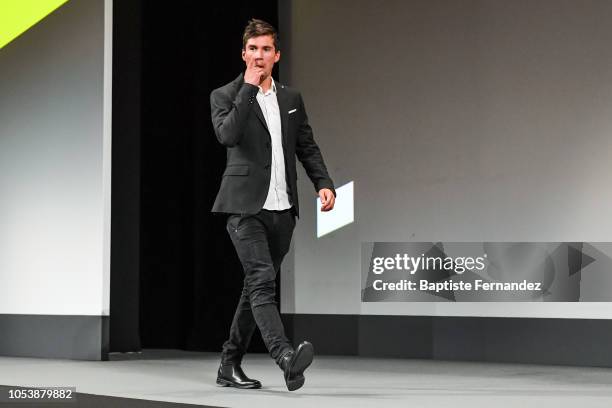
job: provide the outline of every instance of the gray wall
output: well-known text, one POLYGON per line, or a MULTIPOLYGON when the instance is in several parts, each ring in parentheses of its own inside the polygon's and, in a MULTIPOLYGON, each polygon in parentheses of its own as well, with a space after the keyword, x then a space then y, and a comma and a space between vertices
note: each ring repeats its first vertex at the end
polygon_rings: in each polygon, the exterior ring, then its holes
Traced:
POLYGON ((294 250, 283 268, 283 313, 342 314, 387 314, 612 318, 612 306, 605 303, 503 304, 438 303, 360 304, 360 242, 379 241, 609 241, 612 234, 612 202, 611 177, 612 147, 612 48, 608 47, 612 33, 612 1, 523 0, 519 1, 485 0, 437 1, 295 0, 280 2, 282 43, 281 80, 301 90, 316 137, 337 186, 355 181, 355 223, 317 240, 313 189, 303 170, 299 175, 302 215, 294 236, 294 250))
POLYGON ((110 32, 105 33, 105 13, 110 20, 110 1, 98 0, 71 0, 0 50, 0 315, 76 315, 99 316, 108 315, 110 196, 110 134, 107 130, 110 123, 109 95, 110 83, 110 58, 110 32))

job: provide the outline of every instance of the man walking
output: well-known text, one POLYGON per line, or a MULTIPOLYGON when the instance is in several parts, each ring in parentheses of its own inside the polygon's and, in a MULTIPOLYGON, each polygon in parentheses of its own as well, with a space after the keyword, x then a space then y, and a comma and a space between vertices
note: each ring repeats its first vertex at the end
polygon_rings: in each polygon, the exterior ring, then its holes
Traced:
POLYGON ((271 75, 274 64, 280 60, 277 31, 271 25, 261 20, 251 19, 244 30, 242 56, 247 68, 235 80, 213 91, 210 96, 212 121, 217 139, 227 148, 227 164, 212 211, 230 214, 227 220, 227 229, 244 270, 244 286, 231 326, 228 340, 224 343, 217 380, 217 384, 242 388, 261 388, 261 383, 246 376, 240 366, 255 328, 259 327, 264 342, 271 356, 283 371, 287 388, 291 391, 298 389, 305 383, 304 372, 313 360, 314 352, 313 345, 305 340, 294 350, 286 336, 275 301, 275 279, 283 259, 288 251, 299 208, 296 180, 296 156, 303 165, 321 200, 321 211, 331 211, 335 202, 335 191, 318 146, 314 141, 300 92, 274 81, 271 75))

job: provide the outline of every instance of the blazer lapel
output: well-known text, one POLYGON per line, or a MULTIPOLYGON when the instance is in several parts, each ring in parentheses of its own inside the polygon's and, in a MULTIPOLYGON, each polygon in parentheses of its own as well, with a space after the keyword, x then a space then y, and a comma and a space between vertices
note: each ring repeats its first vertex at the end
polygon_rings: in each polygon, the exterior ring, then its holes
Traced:
POLYGON ((268 128, 260 106, 257 100, 253 103, 254 107, 254 110, 256 115, 259 119, 264 127, 268 132, 269 134, 269 130, 268 128))
POLYGON ((288 120, 288 108, 289 102, 287 93, 282 84, 276 82, 277 90, 277 99, 279 107, 281 120, 281 126, 283 149, 287 144, 288 120))

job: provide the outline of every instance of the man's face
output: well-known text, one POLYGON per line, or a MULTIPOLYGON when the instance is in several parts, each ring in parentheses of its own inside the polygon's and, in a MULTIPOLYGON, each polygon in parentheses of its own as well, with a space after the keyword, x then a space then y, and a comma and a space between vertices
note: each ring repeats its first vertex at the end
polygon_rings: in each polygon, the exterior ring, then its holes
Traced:
POLYGON ((248 39, 244 49, 242 51, 242 58, 248 67, 250 62, 253 61, 256 66, 263 68, 267 78, 271 75, 274 64, 280 60, 280 51, 275 50, 274 41, 272 35, 262 35, 264 36, 259 36, 248 39))

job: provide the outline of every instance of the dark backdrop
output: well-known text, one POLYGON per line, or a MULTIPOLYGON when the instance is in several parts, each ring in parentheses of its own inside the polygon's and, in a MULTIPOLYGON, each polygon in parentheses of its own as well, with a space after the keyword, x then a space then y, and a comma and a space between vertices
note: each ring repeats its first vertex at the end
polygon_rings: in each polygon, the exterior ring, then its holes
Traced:
MULTIPOLYGON (((216 141, 210 120, 209 94, 212 90, 234 79, 245 68, 240 56, 243 28, 251 17, 261 18, 278 27, 277 1, 229 1, 210 3, 201 1, 151 2, 123 0, 115 3, 114 16, 113 119, 113 203, 112 225, 110 351, 133 351, 141 348, 174 348, 192 350, 218 351, 226 338, 242 286, 242 269, 225 230, 225 217, 210 213, 225 164, 225 148, 216 141)), ((253 337, 252 351, 265 351, 260 335, 253 337)))

